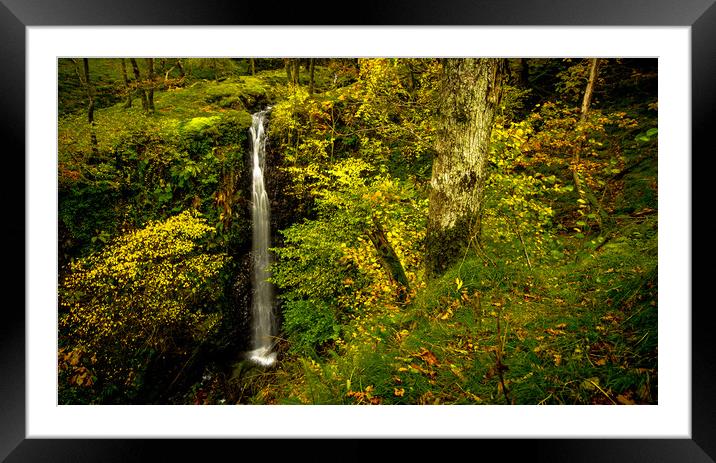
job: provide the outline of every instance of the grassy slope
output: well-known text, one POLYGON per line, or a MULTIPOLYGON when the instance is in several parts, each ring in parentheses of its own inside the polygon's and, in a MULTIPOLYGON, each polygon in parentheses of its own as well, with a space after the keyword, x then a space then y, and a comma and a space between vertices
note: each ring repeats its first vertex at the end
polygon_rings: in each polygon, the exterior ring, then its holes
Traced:
POLYGON ((351 330, 359 334, 322 361, 303 359, 285 362, 276 370, 256 374, 253 403, 332 403, 431 404, 506 403, 495 352, 502 352, 502 376, 510 402, 520 404, 560 404, 657 403, 657 320, 656 215, 651 215, 624 225, 618 236, 591 256, 575 263, 572 255, 562 262, 528 271, 522 263, 495 265, 474 255, 423 290, 414 301, 404 308, 391 308, 356 321, 351 330), (459 291, 455 278, 459 277, 463 283, 459 291))

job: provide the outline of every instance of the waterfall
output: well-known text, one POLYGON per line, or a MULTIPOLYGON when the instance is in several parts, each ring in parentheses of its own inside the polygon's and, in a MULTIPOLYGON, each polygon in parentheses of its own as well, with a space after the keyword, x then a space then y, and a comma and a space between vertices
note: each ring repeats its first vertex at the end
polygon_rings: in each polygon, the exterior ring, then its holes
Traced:
POLYGON ((252 115, 253 122, 250 131, 253 146, 252 173, 252 254, 253 258, 252 281, 253 290, 252 307, 252 350, 249 354, 250 359, 259 364, 267 366, 273 364, 276 359, 276 353, 272 352, 273 342, 275 334, 275 320, 273 310, 273 289, 271 284, 268 280, 269 276, 270 256, 268 249, 270 245, 270 207, 264 181, 265 157, 265 143, 264 122, 266 115, 271 107, 252 115))

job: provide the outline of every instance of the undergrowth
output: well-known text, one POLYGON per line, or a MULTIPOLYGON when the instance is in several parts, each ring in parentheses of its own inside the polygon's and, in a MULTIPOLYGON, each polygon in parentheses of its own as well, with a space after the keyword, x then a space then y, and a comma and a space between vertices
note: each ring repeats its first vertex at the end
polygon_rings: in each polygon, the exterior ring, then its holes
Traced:
POLYGON ((429 283, 405 307, 384 307, 365 317, 358 317, 344 328, 344 340, 333 345, 324 356, 304 357, 287 355, 277 368, 263 373, 255 394, 245 400, 250 403, 359 404, 657 404, 657 253, 656 215, 622 221, 618 234, 595 252, 584 251, 583 242, 567 237, 563 259, 529 269, 516 254, 507 260, 509 249, 494 247, 490 250, 503 258, 491 259, 482 252, 472 253, 438 279, 429 283))

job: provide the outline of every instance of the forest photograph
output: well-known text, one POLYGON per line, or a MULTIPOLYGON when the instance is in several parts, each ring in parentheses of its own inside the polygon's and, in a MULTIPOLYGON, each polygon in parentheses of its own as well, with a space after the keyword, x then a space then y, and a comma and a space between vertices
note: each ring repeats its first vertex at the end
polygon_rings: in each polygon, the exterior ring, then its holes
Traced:
POLYGON ((250 57, 68 57, 57 59, 57 401, 58 405, 657 405, 658 397, 658 58, 585 57, 564 58, 250 57))

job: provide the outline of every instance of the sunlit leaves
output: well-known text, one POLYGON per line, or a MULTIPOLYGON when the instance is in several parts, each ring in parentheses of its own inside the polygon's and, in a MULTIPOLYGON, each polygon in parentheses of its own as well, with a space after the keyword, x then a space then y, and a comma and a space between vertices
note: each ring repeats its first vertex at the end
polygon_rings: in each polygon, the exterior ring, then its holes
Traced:
POLYGON ((315 191, 317 217, 283 230, 284 246, 275 250, 278 258, 271 278, 281 288, 290 320, 284 327, 297 344, 309 341, 319 344, 330 339, 336 340, 335 324, 340 324, 343 337, 357 344, 381 342, 385 335, 373 326, 364 325, 370 318, 364 316, 376 310, 381 311, 394 306, 399 289, 389 276, 368 236, 377 221, 385 231, 386 238, 394 249, 404 268, 411 285, 417 282, 417 273, 420 267, 426 204, 407 183, 383 174, 365 161, 357 158, 349 158, 332 165, 326 170, 315 191), (314 328, 323 326, 319 333, 314 328), (333 307, 327 313, 325 307, 333 307))
POLYGON ((211 332, 216 326, 219 319, 213 306, 220 294, 219 272, 227 260, 226 256, 207 254, 202 251, 200 242, 214 230, 194 213, 187 211, 162 222, 154 222, 142 229, 126 233, 115 240, 100 252, 74 262, 70 265, 70 272, 60 286, 60 324, 61 342, 96 355, 97 363, 95 370, 106 380, 127 383, 130 374, 135 375, 143 352, 170 350, 180 344, 183 337, 197 339, 211 332))

